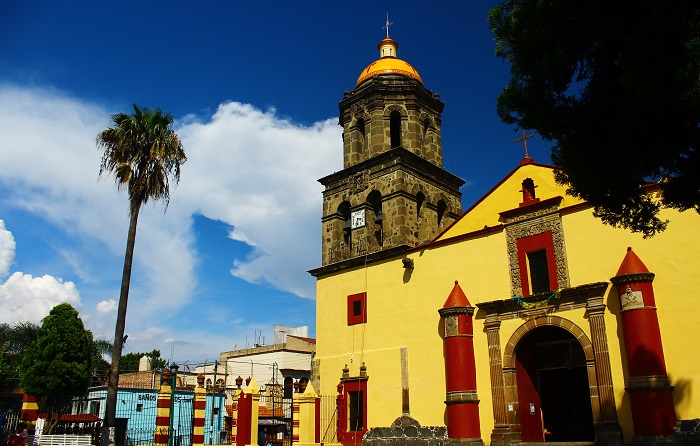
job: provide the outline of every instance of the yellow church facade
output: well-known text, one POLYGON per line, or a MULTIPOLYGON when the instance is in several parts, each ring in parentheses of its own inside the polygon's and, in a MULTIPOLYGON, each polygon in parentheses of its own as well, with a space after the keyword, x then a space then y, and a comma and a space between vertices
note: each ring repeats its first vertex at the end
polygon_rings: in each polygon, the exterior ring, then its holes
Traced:
MULTIPOLYGON (((386 38, 380 45, 395 51, 388 58, 380 53, 382 72, 363 71, 355 91, 346 94, 340 106, 344 136, 345 170, 320 180, 324 185, 324 265, 310 272, 317 277, 316 352, 313 383, 321 395, 339 395, 337 441, 347 445, 370 441, 400 419, 412 419, 421 426, 446 427, 445 442, 500 444, 579 441, 597 444, 678 441, 678 421, 700 419, 700 347, 697 324, 700 314, 695 297, 700 279, 700 216, 694 212, 661 211, 671 222, 665 232, 650 238, 602 224, 586 203, 568 195, 554 180, 554 167, 524 157, 518 166, 504 166, 504 178, 462 214, 459 202, 460 180, 442 169, 439 118, 442 103, 424 88, 419 75, 391 69, 397 51, 386 38)), ((615 170, 601 166, 601 181, 615 170)))

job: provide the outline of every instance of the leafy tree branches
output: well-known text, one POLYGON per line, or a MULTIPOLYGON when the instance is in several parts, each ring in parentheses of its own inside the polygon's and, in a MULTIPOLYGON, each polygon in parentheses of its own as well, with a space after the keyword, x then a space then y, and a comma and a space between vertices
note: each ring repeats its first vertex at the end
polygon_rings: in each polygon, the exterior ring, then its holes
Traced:
POLYGON ((53 308, 38 330, 36 338, 29 347, 21 362, 20 387, 27 393, 37 397, 40 409, 49 413, 60 413, 73 397, 85 393, 91 381, 94 350, 93 338, 91 332, 85 329, 82 320, 78 317, 78 313, 70 304, 64 303, 53 308))
POLYGON ((120 374, 137 372, 139 368, 139 361, 144 356, 148 356, 151 360, 151 366, 153 369, 166 367, 167 361, 161 358, 160 350, 154 349, 153 351, 146 353, 137 352, 124 355, 122 355, 120 365, 120 374))
POLYGON ((607 223, 651 236, 665 229, 668 222, 658 217, 661 207, 700 211, 700 3, 695 0, 642 0, 634 3, 593 0, 585 2, 563 2, 555 0, 507 0, 489 12, 489 20, 497 42, 496 54, 510 63, 512 78, 498 98, 497 111, 503 122, 538 131, 544 139, 553 141, 552 160, 558 167, 556 181, 568 186, 568 193, 586 200, 594 206, 594 214, 607 223), (649 195, 649 181, 657 182, 661 192, 659 198, 649 195))
POLYGON ((19 322, 13 325, 4 323, 0 325, 0 387, 10 391, 18 386, 21 361, 25 353, 31 344, 36 338, 39 326, 28 322, 19 322))

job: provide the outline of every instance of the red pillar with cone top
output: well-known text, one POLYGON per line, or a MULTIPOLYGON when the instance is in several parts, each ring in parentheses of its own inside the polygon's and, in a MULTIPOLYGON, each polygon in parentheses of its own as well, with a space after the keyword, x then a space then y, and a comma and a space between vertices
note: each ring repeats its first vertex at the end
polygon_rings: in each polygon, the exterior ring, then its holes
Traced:
POLYGON ((635 438, 668 436, 672 434, 676 420, 671 386, 667 375, 652 283, 654 276, 630 247, 616 275, 611 280, 617 288, 620 302, 623 333, 629 377, 627 390, 629 394, 634 428, 635 438))
POLYGON ((476 442, 481 443, 479 411, 476 387, 476 371, 473 340, 473 308, 456 280, 455 285, 443 307, 439 311, 443 325, 443 339, 445 363, 446 386, 447 424, 449 439, 461 442, 476 442))

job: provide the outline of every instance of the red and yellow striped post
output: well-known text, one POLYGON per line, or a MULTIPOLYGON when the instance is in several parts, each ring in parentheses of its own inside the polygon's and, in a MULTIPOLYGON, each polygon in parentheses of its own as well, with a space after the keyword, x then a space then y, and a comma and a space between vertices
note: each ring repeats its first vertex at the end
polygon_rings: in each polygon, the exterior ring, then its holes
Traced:
POLYGON ((238 437, 239 409, 240 397, 242 392, 239 385, 239 389, 234 390, 232 395, 231 416, 230 444, 234 445, 238 445, 238 437))
POLYGON ((22 402, 22 406, 20 414, 20 420, 27 422, 36 422, 38 415, 38 405, 35 397, 27 394, 23 394, 22 402))
POLYGON ((27 394, 23 394, 22 402, 22 406, 20 414, 20 419, 28 424, 28 429, 33 429, 36 423, 38 416, 38 405, 35 397, 27 394))
POLYGON ((295 396, 293 404, 293 414, 292 437, 292 444, 298 444, 299 442, 300 412, 300 405, 296 398, 296 393, 293 395, 295 396))
POLYGON ((154 438, 155 445, 168 445, 169 435, 170 414, 171 400, 171 388, 170 384, 171 378, 171 373, 168 371, 163 371, 161 378, 161 383, 158 394, 156 422, 156 430, 154 438))
POLYGON ((204 444, 205 413, 206 407, 206 391, 204 388, 204 384, 205 376, 200 374, 197 378, 198 385, 194 392, 194 412, 193 427, 192 446, 203 446, 204 444))
POLYGON ((294 393, 293 416, 293 442, 299 446, 320 444, 317 437, 317 421, 318 423, 317 411, 318 405, 316 404, 320 397, 316 393, 313 386, 309 381, 303 393, 294 393))

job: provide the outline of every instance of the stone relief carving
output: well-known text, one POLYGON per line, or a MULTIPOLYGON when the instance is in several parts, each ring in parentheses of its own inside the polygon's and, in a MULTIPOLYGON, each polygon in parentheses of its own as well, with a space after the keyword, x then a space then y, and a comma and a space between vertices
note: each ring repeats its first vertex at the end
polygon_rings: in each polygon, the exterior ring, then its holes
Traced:
POLYGON ((369 172, 365 170, 366 171, 356 173, 348 178, 348 187, 351 194, 355 194, 364 190, 368 188, 369 182, 369 172))

